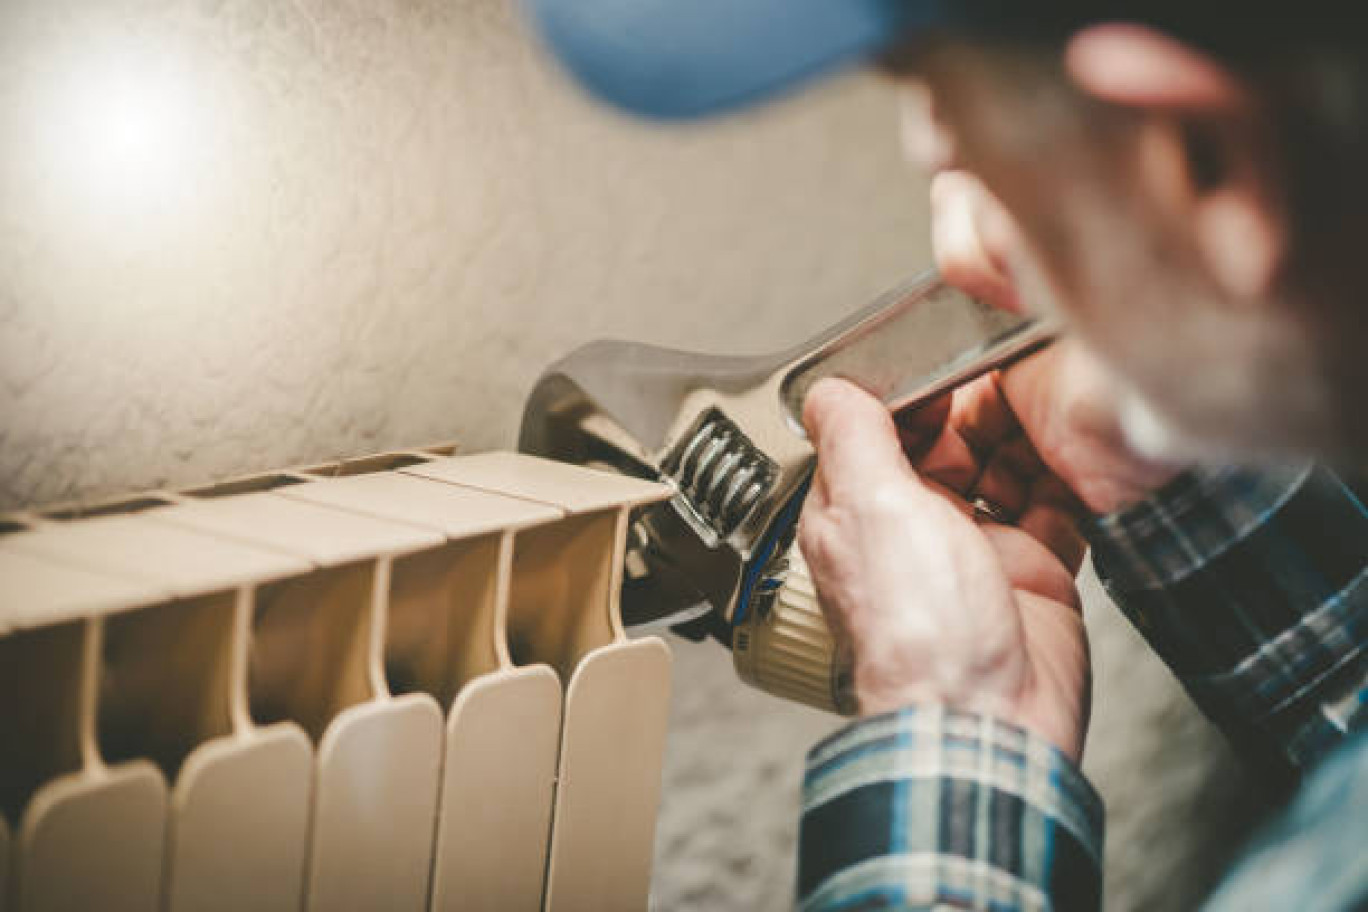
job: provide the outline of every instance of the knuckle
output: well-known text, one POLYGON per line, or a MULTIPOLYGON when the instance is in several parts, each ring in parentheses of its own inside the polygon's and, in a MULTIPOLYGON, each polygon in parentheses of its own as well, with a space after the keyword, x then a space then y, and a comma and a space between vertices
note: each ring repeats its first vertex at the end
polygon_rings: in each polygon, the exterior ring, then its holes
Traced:
POLYGON ((832 550, 832 537, 827 529, 821 523, 805 521, 799 528, 798 541, 799 546, 804 556, 811 565, 823 565, 829 560, 832 550))
POLYGON ((861 500, 860 509, 870 516, 883 519, 902 518, 915 509, 915 500, 911 495, 910 486, 905 481, 888 479, 880 481, 872 485, 861 500))

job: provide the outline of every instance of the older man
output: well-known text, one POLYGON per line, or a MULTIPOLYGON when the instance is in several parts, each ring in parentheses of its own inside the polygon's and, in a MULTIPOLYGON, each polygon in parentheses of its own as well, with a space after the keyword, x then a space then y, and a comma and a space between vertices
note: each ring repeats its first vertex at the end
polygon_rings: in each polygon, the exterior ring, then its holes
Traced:
POLYGON ((805 416, 820 457, 800 536, 831 623, 850 648, 861 719, 811 751, 805 784, 798 889, 803 908, 1094 908, 1099 902, 1102 806, 1077 767, 1088 716, 1088 656, 1074 579, 1087 546, 1117 602, 1272 788, 1299 787, 1298 797, 1211 899, 1212 909, 1359 909, 1368 906, 1368 692, 1368 512, 1344 475, 1299 460, 1351 466, 1368 454, 1367 259, 1357 249, 1368 218, 1368 73, 1362 17, 1347 3, 1309 1, 1267 16, 1233 3, 922 0, 532 0, 547 40, 591 89, 624 107, 656 117, 691 117, 751 102, 850 60, 871 59, 905 86, 908 146, 937 172, 931 195, 937 258, 948 279, 1003 306, 1057 310, 1072 332, 1065 342, 1007 371, 981 379, 898 427, 878 402, 853 386, 830 380, 812 390, 805 416), (989 519, 965 504, 992 503, 989 519))

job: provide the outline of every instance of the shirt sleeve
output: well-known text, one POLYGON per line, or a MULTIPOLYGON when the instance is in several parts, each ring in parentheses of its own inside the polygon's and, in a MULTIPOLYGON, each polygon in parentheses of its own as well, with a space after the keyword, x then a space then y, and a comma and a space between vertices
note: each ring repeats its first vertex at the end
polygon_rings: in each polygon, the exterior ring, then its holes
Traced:
POLYGON ((1135 508, 1095 521, 1087 531, 1099 576, 1115 601, 1176 675, 1203 711, 1227 733, 1240 753, 1255 766, 1286 779, 1315 764, 1368 722, 1368 511, 1354 491, 1335 474, 1321 467, 1256 471, 1228 469, 1187 473, 1135 508))
POLYGON ((933 707, 913 707, 855 722, 818 745, 808 754, 799 842, 798 895, 802 912, 865 910, 1015 909, 1078 912, 1099 908, 1104 814, 1100 799, 1076 767, 1043 739, 992 718, 933 707))
POLYGON ((1363 858, 1368 836, 1368 734, 1360 733, 1332 754, 1307 779, 1292 803, 1257 837, 1204 907, 1204 912, 1243 912, 1253 909, 1348 911, 1368 909, 1368 865, 1363 858))

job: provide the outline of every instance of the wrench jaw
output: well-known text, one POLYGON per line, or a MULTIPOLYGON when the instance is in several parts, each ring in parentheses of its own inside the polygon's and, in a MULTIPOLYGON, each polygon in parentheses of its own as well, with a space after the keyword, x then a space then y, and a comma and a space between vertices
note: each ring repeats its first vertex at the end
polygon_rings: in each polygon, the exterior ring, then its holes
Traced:
POLYGON ((650 480, 658 480, 660 473, 653 460, 634 435, 605 410, 573 377, 554 368, 541 377, 527 401, 520 433, 519 449, 527 453, 650 480))
POLYGON ((664 407, 676 409, 664 422, 654 410, 651 424, 633 420, 641 411, 642 386, 623 390, 621 377, 610 389, 602 390, 604 357, 630 364, 651 363, 649 346, 595 343, 564 358, 543 376, 528 399, 518 448, 528 453, 666 483, 677 491, 671 500, 644 508, 635 516, 629 536, 621 606, 624 626, 635 629, 688 624, 711 614, 716 623, 707 631, 730 643, 730 627, 744 618, 753 605, 763 609, 781 584, 786 552, 792 544, 798 509, 813 460, 811 448, 783 420, 773 395, 778 383, 774 359, 754 359, 747 363, 725 358, 729 376, 744 376, 751 387, 738 395, 721 394, 713 387, 688 389, 697 373, 681 378, 664 378, 657 362, 648 379, 664 407), (769 420, 751 423, 763 437, 764 449, 727 415, 728 410, 769 413, 769 420), (625 420, 605 407, 603 400, 611 396, 628 412, 625 420))
MULTIPOLYGON (((736 556, 724 547, 709 547, 686 518, 688 508, 679 493, 671 501, 642 508, 633 518, 628 537, 621 605, 624 625, 630 628, 654 627, 693 621, 709 613, 740 576, 736 556)), ((593 388, 602 378, 601 357, 620 355, 595 342, 560 361, 543 375, 529 396, 520 433, 519 449, 531 454, 673 485, 669 477, 662 472, 653 449, 605 407, 593 388)))
POLYGON ((782 472, 722 411, 729 395, 748 395, 768 386, 777 366, 774 358, 723 358, 697 355, 626 342, 592 342, 553 365, 535 385, 524 411, 518 449, 532 454, 665 483, 677 490, 672 500, 642 509, 635 518, 629 537, 622 605, 623 623, 630 628, 665 626, 697 620, 710 612, 730 623, 746 583, 751 554, 768 521, 768 497, 782 472))

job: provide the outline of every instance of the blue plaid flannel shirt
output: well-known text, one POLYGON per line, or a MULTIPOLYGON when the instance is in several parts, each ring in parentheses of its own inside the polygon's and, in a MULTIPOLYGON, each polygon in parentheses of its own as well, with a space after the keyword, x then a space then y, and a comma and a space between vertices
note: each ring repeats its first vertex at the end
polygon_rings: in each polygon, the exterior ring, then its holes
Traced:
MULTIPOLYGON (((1301 908, 1316 868, 1261 865, 1259 852, 1356 861, 1338 874, 1339 895, 1317 880, 1322 908, 1352 908, 1368 888, 1368 791, 1368 737, 1353 738, 1368 722, 1368 510, 1351 486, 1321 467, 1272 471, 1218 470, 1187 473, 1143 504, 1094 522, 1088 530, 1096 568, 1115 601, 1251 765, 1288 784, 1343 745, 1340 757, 1324 766, 1331 783, 1315 782, 1213 900, 1214 908, 1242 908, 1240 896, 1301 908)), ((1093 910, 1100 906, 1103 811, 1098 796, 1072 762, 1037 737, 990 718, 933 707, 913 707, 854 723, 813 748, 808 758, 800 833, 798 900, 802 910, 924 909, 1093 910)))

